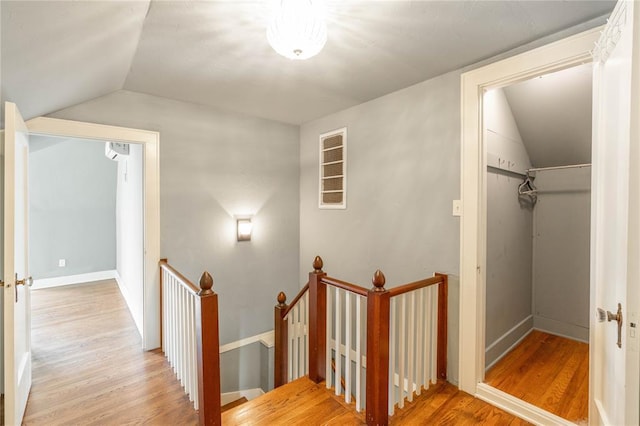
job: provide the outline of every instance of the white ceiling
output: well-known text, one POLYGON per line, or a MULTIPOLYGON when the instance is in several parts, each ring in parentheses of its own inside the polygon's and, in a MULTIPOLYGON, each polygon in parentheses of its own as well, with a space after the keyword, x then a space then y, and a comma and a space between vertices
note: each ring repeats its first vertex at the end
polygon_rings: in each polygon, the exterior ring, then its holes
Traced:
POLYGON ((268 11, 266 1, 51 1, 39 2, 2 0, 1 4, 2 24, 2 99, 16 102, 27 118, 48 113, 121 89, 207 105, 289 123, 299 124, 375 98, 435 76, 479 61, 561 30, 610 13, 614 1, 571 0, 567 1, 328 1, 328 43, 319 55, 307 61, 290 61, 274 53, 267 43, 265 33, 268 11))
POLYGON ((592 109, 592 64, 587 64, 528 80, 505 88, 505 93, 533 167, 543 167, 587 163, 591 163, 592 109))

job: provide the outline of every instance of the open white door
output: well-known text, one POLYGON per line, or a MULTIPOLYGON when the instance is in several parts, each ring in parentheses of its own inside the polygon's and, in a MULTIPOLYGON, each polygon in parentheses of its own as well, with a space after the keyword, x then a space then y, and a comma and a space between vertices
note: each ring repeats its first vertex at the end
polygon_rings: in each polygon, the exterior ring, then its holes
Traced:
POLYGON ((640 4, 632 1, 620 1, 616 6, 595 50, 593 136, 591 270, 591 304, 594 314, 591 323, 591 358, 590 419, 592 424, 639 425, 639 394, 638 317, 640 277, 640 22, 640 4), (611 321, 598 319, 597 307, 617 315, 619 305, 621 309, 620 336, 616 317, 611 321))
POLYGON ((21 425, 31 385, 31 339, 30 292, 29 285, 31 281, 28 277, 28 249, 27 245, 28 231, 27 179, 28 173, 28 133, 27 128, 14 103, 6 102, 5 107, 4 211, 4 361, 5 425, 21 425))

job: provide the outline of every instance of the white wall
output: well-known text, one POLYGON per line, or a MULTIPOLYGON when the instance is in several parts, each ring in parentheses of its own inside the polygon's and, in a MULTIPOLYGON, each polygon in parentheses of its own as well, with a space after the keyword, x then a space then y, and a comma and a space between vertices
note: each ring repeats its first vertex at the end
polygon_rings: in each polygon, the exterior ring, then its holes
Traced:
POLYGON ((486 93, 484 97, 485 131, 492 136, 487 147, 488 160, 492 157, 496 162, 487 161, 490 166, 487 171, 487 243, 485 352, 485 366, 491 365, 514 344, 531 330, 534 321, 531 314, 532 298, 532 239, 533 217, 531 206, 521 205, 518 199, 517 188, 522 181, 522 177, 506 170, 522 172, 531 167, 527 153, 510 108, 502 89, 496 89, 486 93))
POLYGON ((591 196, 590 189, 591 179, 590 168, 555 170, 536 172, 535 186, 539 189, 538 199, 534 211, 534 254, 533 277, 534 299, 534 327, 553 333, 588 342, 589 336, 590 252, 590 210, 591 196))
POLYGON ((114 270, 116 265, 115 212, 116 198, 116 164, 104 156, 104 142, 33 135, 30 139, 29 170, 29 271, 35 280, 114 270), (58 259, 65 259, 67 265, 59 268, 58 259))
POLYGON ((142 334, 144 282, 144 244, 143 239, 144 235, 143 174, 143 146, 138 144, 130 144, 130 152, 129 157, 117 162, 116 231, 117 256, 116 267, 118 275, 117 280, 122 293, 128 305, 139 332, 142 334))
MULTIPOLYGON (((0 277, 4 277, 4 193, 4 131, 0 131, 0 199, 2 202, 0 205, 0 229, 0 277)), ((4 287, 0 292, 0 305, 2 308, 0 311, 0 393, 4 393, 4 287)))

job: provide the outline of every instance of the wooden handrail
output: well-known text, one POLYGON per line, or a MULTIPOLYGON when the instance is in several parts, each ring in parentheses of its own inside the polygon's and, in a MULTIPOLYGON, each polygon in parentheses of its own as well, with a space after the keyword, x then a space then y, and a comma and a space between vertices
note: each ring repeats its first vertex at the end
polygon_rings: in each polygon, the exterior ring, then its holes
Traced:
POLYGON ((309 285, 308 281, 293 300, 282 313, 282 318, 286 318, 289 313, 297 303, 304 295, 307 290, 308 292, 309 286, 309 285))
POLYGON ((199 293, 200 289, 188 279, 183 275, 167 263, 167 259, 161 259, 159 263, 160 268, 165 270, 176 278, 180 284, 181 284, 186 288, 193 294, 196 295, 199 293))
POLYGON ((389 289, 390 297, 393 297, 416 290, 426 287, 438 284, 445 282, 442 274, 436 274, 436 276, 432 277, 422 280, 400 286, 389 289))
POLYGON ((321 280, 324 284, 333 286, 362 296, 366 297, 368 293, 368 290, 360 286, 343 281, 331 277, 323 276, 321 280))

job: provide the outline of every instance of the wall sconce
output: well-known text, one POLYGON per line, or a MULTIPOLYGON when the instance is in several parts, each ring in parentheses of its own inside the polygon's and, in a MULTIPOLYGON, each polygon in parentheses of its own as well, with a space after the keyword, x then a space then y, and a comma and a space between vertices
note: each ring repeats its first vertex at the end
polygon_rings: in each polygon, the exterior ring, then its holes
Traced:
POLYGON ((252 226, 252 222, 250 218, 245 218, 241 219, 237 219, 237 241, 250 241, 251 239, 252 226))

